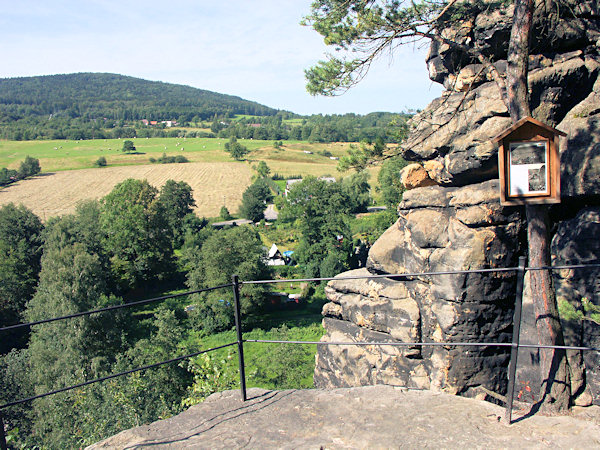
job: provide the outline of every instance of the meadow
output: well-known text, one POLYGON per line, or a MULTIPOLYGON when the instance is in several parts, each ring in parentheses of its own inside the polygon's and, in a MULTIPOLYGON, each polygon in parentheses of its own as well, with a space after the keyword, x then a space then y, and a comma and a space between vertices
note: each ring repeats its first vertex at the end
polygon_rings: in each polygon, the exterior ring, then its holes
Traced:
MULTIPOLYGON (((286 177, 301 175, 326 176, 340 177, 348 174, 340 174, 337 170, 338 161, 330 158, 344 156, 351 145, 347 143, 311 143, 303 141, 284 141, 283 147, 275 148, 272 141, 250 140, 239 140, 250 152, 245 161, 236 161, 223 149, 227 139, 210 138, 133 138, 136 152, 128 154, 121 152, 124 139, 24 141, 0 141, 0 167, 17 169, 26 155, 39 159, 42 170, 39 176, 17 182, 0 190, 0 205, 11 203, 22 203, 45 221, 50 217, 73 212, 77 203, 82 200, 101 197, 109 193, 116 184, 128 178, 146 179, 159 189, 166 180, 186 181, 192 187, 197 205, 195 211, 201 217, 218 217, 220 208, 224 205, 233 213, 238 210, 244 190, 249 186, 254 172, 252 168, 258 161, 265 161, 271 170, 271 175, 276 174, 286 177), (150 164, 149 158, 158 158, 164 153, 170 156, 184 155, 190 163, 174 164, 150 164), (99 168, 93 164, 101 157, 105 158, 108 166, 99 168)), ((377 168, 371 170, 371 183, 375 184, 377 168)))
MULTIPOLYGON (((73 141, 69 140, 0 141, 0 167, 4 167, 17 169, 20 162, 27 155, 39 159, 43 172, 52 172, 89 168, 93 168, 96 160, 103 155, 109 166, 135 165, 148 164, 150 156, 156 158, 165 153, 169 155, 183 155, 191 162, 230 162, 234 160, 223 150, 227 140, 219 138, 136 138, 131 139, 136 147, 136 152, 128 154, 122 152, 124 139, 108 139, 73 141)), ((344 155, 350 144, 345 143, 322 144, 299 141, 286 141, 281 149, 274 148, 272 141, 239 139, 239 142, 250 150, 247 161, 251 163, 256 160, 265 160, 273 170, 283 175, 299 173, 293 170, 300 163, 305 170, 301 173, 316 175, 335 172, 336 161, 318 153, 326 150, 336 157, 344 155), (312 154, 304 153, 309 150, 312 154)))

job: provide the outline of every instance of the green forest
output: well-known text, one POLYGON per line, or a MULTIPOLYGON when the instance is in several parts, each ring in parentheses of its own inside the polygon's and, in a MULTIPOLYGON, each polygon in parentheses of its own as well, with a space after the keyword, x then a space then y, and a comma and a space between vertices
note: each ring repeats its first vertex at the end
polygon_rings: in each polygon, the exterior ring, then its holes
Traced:
MULTIPOLYGON (((142 299, 227 284, 235 273, 243 280, 329 277, 364 264, 367 248, 395 219, 394 212, 385 211, 356 218, 371 202, 367 173, 360 172, 336 181, 306 177, 292 186, 287 196, 282 195, 281 182, 264 163, 257 165, 254 181, 245 192, 239 215, 256 221, 255 226, 212 227, 213 219, 200 218, 191 212, 195 203, 188 183, 169 180, 159 191, 144 180, 127 179, 102 199, 80 203, 75 213, 43 221, 23 206, 10 204, 0 207, 0 327, 137 301, 142 299), (288 265, 272 267, 267 264, 267 245, 273 242, 294 254, 288 265), (267 200, 276 202, 280 218, 269 225, 262 214, 267 200)), ((18 333, 5 331, 0 342, 0 404, 233 342, 233 292, 230 288, 172 298, 159 302, 34 326, 18 333)), ((2 411, 11 448, 60 448, 84 446, 128 428, 174 415, 218 391, 238 387, 237 354, 231 347, 186 360, 31 401, 2 411)), ((323 333, 320 311, 325 300, 322 284, 286 282, 282 285, 244 285, 240 294, 245 335, 246 339, 318 340, 323 333), (302 294, 300 303, 279 302, 279 291, 302 294)), ((315 346, 246 345, 247 385, 274 389, 312 387, 315 346)), ((392 203, 398 199, 393 183, 379 182, 392 203)), ((398 163, 390 159, 380 177, 398 163)))
POLYGON ((190 87, 106 73, 78 73, 72 74, 0 79, 0 139, 17 140, 52 139, 68 139, 72 140, 147 137, 216 137, 273 140, 305 140, 315 142, 355 142, 380 138, 386 142, 397 142, 403 134, 409 115, 378 112, 365 115, 350 114, 301 116, 291 112, 278 110, 236 97, 190 87))

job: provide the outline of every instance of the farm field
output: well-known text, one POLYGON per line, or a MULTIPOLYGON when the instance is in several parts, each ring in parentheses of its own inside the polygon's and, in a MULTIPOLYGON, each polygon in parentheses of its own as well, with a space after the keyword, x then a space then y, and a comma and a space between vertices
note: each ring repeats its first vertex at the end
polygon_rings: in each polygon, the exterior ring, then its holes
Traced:
POLYGON ((169 179, 177 181, 185 181, 192 187, 196 205, 195 211, 198 216, 211 217, 218 216, 220 208, 225 204, 230 211, 236 211, 241 203, 242 193, 250 183, 252 171, 248 165, 229 162, 212 163, 160 164, 75 170, 40 174, 33 178, 19 181, 0 190, 0 205, 12 202, 17 204, 21 203, 30 209, 44 221, 53 216, 58 216, 74 212, 77 203, 83 200, 100 198, 108 194, 116 184, 128 178, 147 179, 149 183, 159 188, 169 179))
MULTIPOLYGON (((253 173, 252 166, 261 160, 267 162, 272 174, 278 174, 285 177, 303 175, 342 177, 348 175, 337 171, 338 161, 319 153, 340 157, 346 154, 350 143, 310 143, 303 141, 285 141, 281 149, 275 149, 272 141, 248 140, 238 140, 250 150, 246 161, 235 161, 223 150, 227 139, 209 138, 138 138, 131 139, 136 147, 136 153, 124 154, 121 150, 124 140, 118 139, 75 141, 64 140, 42 141, 0 141, 0 167, 17 169, 26 155, 39 159, 42 171, 38 176, 0 189, 0 205, 12 202, 24 204, 44 221, 53 216, 71 213, 80 200, 99 198, 109 193, 116 184, 128 178, 146 179, 159 189, 167 180, 185 181, 192 187, 197 205, 195 212, 200 216, 215 217, 219 215, 220 208, 224 205, 233 213, 237 212, 244 190, 249 186, 253 173), (149 157, 158 158, 163 154, 184 156, 191 162, 178 164, 149 164, 149 157), (101 155, 106 158, 108 167, 95 168, 94 163, 101 155)), ((376 183, 378 168, 371 168, 371 185, 376 183)))

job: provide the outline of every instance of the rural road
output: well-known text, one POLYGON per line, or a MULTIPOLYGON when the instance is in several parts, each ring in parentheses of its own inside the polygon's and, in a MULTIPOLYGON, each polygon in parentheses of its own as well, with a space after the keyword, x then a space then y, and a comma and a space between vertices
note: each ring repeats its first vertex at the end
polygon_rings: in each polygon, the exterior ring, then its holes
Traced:
POLYGON ((273 221, 278 219, 278 213, 275 209, 275 205, 273 204, 268 204, 266 210, 265 208, 264 214, 265 220, 269 221, 273 221))
MULTIPOLYGON (((578 410, 571 416, 547 417, 538 415, 518 421, 509 426, 499 420, 505 409, 487 402, 428 391, 408 390, 381 385, 377 386, 323 390, 301 390, 271 391, 255 388, 248 390, 248 401, 243 403, 237 390, 213 394, 203 403, 195 406, 175 417, 125 431, 87 448, 91 449, 178 448, 315 448, 482 448, 600 448, 600 407, 593 407, 578 410)), ((515 418, 524 415, 515 411, 515 418)))

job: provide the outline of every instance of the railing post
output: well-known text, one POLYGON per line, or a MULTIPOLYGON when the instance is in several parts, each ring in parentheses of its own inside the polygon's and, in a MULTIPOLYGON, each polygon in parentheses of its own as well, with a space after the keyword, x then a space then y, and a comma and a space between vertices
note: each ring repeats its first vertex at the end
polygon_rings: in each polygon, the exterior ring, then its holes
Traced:
POLYGON ((232 278, 234 298, 235 316, 235 323, 237 336, 238 352, 239 365, 240 385, 241 393, 243 402, 247 400, 246 389, 245 368, 243 348, 243 341, 241 323, 240 300, 240 292, 239 294, 240 284, 239 279, 237 275, 233 275, 232 278))
POLYGON ((3 450, 7 450, 7 445, 5 431, 3 418, 1 409, 0 412, 0 449, 3 450))
POLYGON ((516 377, 516 373, 520 336, 521 316, 525 269, 526 257, 520 257, 517 275, 517 279, 514 314, 512 343, 511 348, 511 354, 508 375, 509 381, 508 386, 505 419, 509 426, 512 422, 512 411, 516 377))

